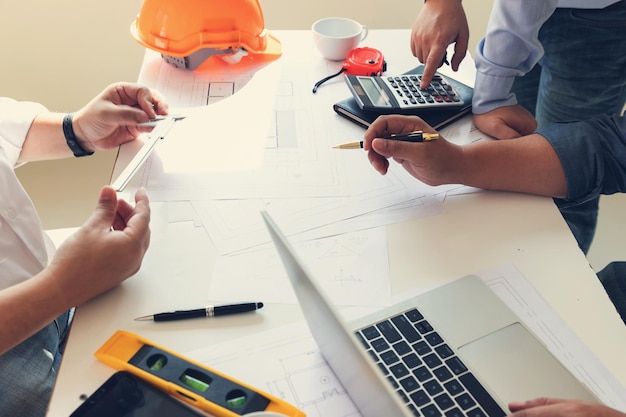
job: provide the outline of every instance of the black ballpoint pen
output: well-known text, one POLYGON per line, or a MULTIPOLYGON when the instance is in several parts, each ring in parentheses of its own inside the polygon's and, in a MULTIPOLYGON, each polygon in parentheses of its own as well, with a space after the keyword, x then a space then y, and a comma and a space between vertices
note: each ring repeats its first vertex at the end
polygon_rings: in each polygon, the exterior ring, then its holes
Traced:
POLYGON ((209 306, 200 309, 186 310, 180 310, 149 315, 135 318, 134 320, 141 321, 153 321, 157 322, 164 321, 171 321, 204 317, 212 317, 236 314, 254 311, 263 307, 263 302, 247 302, 245 303, 239 303, 223 305, 209 306))
MULTIPOLYGON (((407 133, 391 135, 385 139, 388 139, 409 142, 420 142, 431 141, 439 138, 439 134, 435 133, 425 133, 421 131, 415 131, 407 133)), ((363 141, 357 141, 334 146, 334 148, 343 149, 358 149, 363 147, 363 141)))

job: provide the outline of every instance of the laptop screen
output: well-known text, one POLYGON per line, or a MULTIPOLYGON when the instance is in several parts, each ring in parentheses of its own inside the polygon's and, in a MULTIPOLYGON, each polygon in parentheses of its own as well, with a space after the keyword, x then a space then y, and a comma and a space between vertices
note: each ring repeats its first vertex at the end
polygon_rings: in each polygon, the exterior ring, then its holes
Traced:
POLYGON ((363 416, 369 417, 392 416, 410 416, 406 407, 392 390, 390 386, 376 367, 367 357, 365 351, 358 345, 358 341, 342 320, 336 311, 316 284, 295 253, 291 245, 267 212, 263 210, 262 214, 290 280, 310 330, 321 352, 345 388, 363 416))

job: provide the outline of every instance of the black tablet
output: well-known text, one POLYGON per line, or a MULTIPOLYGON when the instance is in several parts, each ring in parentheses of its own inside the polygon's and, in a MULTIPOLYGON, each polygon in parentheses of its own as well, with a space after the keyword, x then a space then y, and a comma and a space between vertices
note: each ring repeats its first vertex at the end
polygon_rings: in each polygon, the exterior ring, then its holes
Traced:
POLYGON ((112 376, 100 387, 78 408, 72 413, 70 417, 174 417, 201 417, 206 415, 189 407, 178 400, 147 382, 127 372, 119 371, 112 376))

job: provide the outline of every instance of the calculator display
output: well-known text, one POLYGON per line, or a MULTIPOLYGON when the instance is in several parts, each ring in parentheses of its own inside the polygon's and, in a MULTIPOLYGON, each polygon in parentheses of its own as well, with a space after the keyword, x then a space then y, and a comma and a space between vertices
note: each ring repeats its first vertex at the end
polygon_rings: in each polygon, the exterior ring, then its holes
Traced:
POLYGON ((380 88, 371 77, 359 77, 359 80, 365 92, 375 106, 379 106, 390 107, 389 101, 380 88))

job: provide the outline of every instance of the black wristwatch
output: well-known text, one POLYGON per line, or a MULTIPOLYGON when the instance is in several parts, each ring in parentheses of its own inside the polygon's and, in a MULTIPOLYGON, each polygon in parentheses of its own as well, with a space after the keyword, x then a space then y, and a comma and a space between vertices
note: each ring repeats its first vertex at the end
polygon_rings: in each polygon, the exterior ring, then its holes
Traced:
POLYGON ((73 113, 68 113, 63 120, 62 126, 64 135, 68 146, 73 153, 75 157, 80 157, 92 155, 94 151, 89 152, 84 149, 80 144, 78 140, 75 135, 73 128, 73 113))

